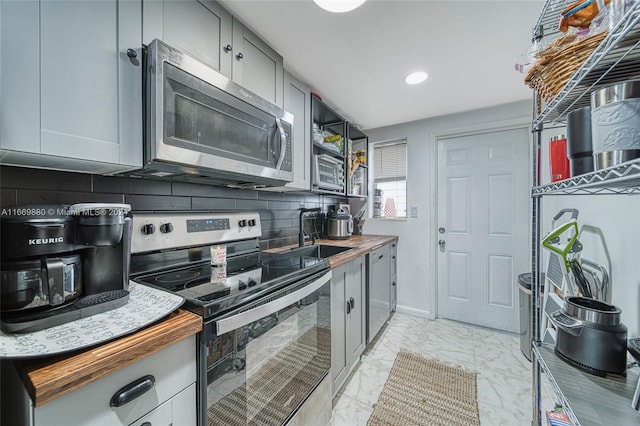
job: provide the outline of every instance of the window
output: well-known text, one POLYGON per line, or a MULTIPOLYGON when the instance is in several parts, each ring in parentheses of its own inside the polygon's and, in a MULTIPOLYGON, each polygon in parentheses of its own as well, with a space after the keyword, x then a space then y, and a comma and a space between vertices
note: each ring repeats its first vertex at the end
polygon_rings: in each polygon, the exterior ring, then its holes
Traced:
POLYGON ((407 167, 407 145, 406 140, 400 140, 398 141, 384 142, 374 143, 374 167, 373 218, 407 218, 406 195, 407 167))

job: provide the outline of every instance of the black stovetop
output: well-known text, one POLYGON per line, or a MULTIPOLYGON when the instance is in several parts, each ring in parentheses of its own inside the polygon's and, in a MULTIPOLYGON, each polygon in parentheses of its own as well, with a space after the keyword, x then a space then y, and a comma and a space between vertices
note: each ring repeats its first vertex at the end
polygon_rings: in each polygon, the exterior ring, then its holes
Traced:
POLYGON ((293 252, 277 253, 258 252, 236 256, 228 260, 226 266, 212 266, 208 259, 132 277, 136 281, 179 294, 186 299, 185 308, 202 315, 206 318, 221 315, 265 295, 320 272, 329 269, 329 263, 326 259, 298 255, 293 252))

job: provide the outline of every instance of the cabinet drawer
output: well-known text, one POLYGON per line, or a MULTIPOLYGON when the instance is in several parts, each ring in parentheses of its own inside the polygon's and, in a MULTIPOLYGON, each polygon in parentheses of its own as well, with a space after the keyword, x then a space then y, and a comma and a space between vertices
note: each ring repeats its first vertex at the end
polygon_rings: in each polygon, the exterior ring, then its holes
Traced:
POLYGON ((196 393, 195 383, 183 390, 168 401, 165 402, 143 417, 134 422, 129 426, 161 426, 184 425, 196 425, 196 393))
POLYGON ((196 352, 195 336, 191 336, 167 348, 109 375, 89 384, 84 387, 33 410, 34 425, 62 426, 75 425, 128 425, 145 415, 196 381, 196 366, 195 362, 196 352), (124 387, 146 375, 154 376, 155 384, 151 389, 120 407, 110 407, 111 398, 124 387))

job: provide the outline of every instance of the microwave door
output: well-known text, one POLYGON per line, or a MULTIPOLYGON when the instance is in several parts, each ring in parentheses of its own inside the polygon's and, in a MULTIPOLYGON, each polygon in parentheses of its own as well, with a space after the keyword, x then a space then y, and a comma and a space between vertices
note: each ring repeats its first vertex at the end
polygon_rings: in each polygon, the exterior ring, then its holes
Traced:
POLYGON ((184 54, 178 55, 175 51, 156 40, 150 46, 156 48, 155 60, 150 78, 157 80, 149 82, 155 93, 151 93, 150 136, 154 139, 147 145, 153 145, 146 163, 173 165, 183 173, 225 178, 231 183, 251 182, 273 184, 293 181, 292 146, 292 115, 250 92, 218 73, 184 54))

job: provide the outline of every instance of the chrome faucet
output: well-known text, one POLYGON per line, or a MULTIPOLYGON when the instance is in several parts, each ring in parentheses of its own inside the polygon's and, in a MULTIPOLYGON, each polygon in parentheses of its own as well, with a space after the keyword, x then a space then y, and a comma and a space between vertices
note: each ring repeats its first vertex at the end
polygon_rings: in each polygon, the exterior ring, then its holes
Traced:
POLYGON ((312 212, 320 212, 322 208, 313 208, 309 209, 305 208, 300 208, 299 221, 299 237, 298 242, 300 247, 304 246, 305 236, 303 225, 303 217, 305 213, 312 212))

